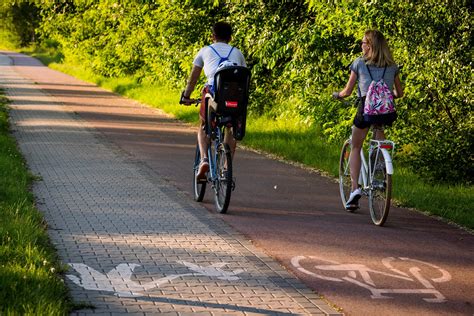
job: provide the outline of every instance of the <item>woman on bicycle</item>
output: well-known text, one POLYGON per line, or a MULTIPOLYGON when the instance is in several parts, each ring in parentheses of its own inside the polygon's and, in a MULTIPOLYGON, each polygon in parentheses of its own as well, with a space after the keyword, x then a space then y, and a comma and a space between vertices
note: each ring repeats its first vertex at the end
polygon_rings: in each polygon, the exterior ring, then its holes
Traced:
MULTIPOLYGON (((350 96, 357 81, 358 84, 358 95, 359 99, 357 113, 353 121, 352 136, 352 148, 350 156, 351 189, 351 193, 346 205, 346 209, 351 210, 358 208, 358 202, 361 196, 361 190, 358 185, 359 176, 361 165, 360 151, 369 129, 371 123, 364 119, 363 111, 366 95, 370 84, 372 80, 379 80, 383 77, 385 82, 393 93, 394 98, 399 98, 403 96, 403 90, 399 75, 399 69, 394 61, 386 40, 382 33, 377 30, 367 30, 364 35, 361 44, 363 56, 356 59, 350 66, 351 73, 348 81, 343 91, 333 93, 334 98, 341 99, 350 96)), ((383 125, 391 125, 397 116, 392 116, 390 120, 385 121, 377 125, 375 138, 379 140, 386 139, 383 130, 383 125)))

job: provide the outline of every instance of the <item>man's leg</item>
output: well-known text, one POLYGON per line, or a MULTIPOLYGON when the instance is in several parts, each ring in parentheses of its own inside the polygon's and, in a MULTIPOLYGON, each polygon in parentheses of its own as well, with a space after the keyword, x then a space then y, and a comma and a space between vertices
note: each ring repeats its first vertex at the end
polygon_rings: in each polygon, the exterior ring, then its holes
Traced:
POLYGON ((237 142, 236 141, 233 136, 232 129, 227 127, 225 130, 224 141, 226 143, 229 145, 231 151, 231 155, 232 159, 233 159, 235 152, 237 142))
POLYGON ((207 137, 205 130, 205 122, 201 121, 201 124, 197 134, 197 138, 201 155, 201 159, 206 158, 207 160, 208 156, 209 137, 207 137))
POLYGON ((200 126, 197 135, 197 139, 201 155, 201 161, 199 167, 198 173, 196 177, 201 180, 206 180, 206 174, 209 169, 208 150, 209 145, 210 141, 209 137, 206 135, 205 126, 205 115, 206 111, 205 100, 205 95, 206 89, 203 92, 203 97, 200 109, 200 126))

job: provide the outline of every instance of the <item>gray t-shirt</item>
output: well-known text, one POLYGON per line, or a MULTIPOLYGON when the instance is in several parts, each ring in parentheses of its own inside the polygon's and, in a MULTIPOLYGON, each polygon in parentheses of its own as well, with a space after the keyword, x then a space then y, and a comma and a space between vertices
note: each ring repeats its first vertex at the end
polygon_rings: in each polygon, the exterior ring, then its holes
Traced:
MULTIPOLYGON (((377 81, 381 79, 385 67, 376 67, 372 65, 366 65, 364 57, 359 57, 351 64, 350 69, 356 73, 358 77, 358 84, 359 88, 356 94, 360 97, 366 95, 370 84, 372 80, 367 69, 368 66, 372 75, 372 79, 377 81)), ((393 89, 394 79, 396 74, 400 71, 397 65, 392 65, 387 67, 384 76, 384 80, 387 85, 392 92, 393 89)))

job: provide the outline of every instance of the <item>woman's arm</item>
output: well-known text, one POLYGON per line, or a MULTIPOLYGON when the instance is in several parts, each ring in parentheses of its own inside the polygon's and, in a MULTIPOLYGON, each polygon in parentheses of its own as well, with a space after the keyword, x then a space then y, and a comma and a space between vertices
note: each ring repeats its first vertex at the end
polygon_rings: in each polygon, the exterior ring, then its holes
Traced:
POLYGON ((340 98, 344 98, 351 95, 352 92, 357 80, 357 74, 352 70, 348 81, 344 89, 341 91, 338 94, 340 98))
POLYGON ((394 81, 394 88, 393 93, 395 98, 399 98, 403 97, 404 91, 403 93, 403 89, 399 76, 398 72, 395 76, 394 81))

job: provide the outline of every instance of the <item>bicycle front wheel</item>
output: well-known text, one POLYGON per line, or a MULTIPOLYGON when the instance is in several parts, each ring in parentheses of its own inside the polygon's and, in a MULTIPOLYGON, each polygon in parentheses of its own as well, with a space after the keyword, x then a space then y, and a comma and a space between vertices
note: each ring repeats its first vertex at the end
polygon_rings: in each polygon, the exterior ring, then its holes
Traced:
POLYGON ((202 201, 205 194, 206 186, 206 181, 198 181, 196 176, 198 172, 201 159, 199 144, 196 145, 196 146, 194 162, 193 171, 193 182, 194 200, 198 202, 202 201))
POLYGON ((385 166, 385 160, 383 155, 380 151, 376 162, 371 160, 373 167, 369 192, 369 209, 373 223, 378 226, 382 226, 385 222, 388 216, 391 203, 392 182, 392 178, 390 174, 387 174, 385 166))
POLYGON ((346 209, 346 204, 351 192, 351 187, 350 164, 351 140, 347 140, 342 147, 339 165, 339 183, 340 195, 343 206, 343 208, 349 212, 353 212, 355 210, 346 209))
POLYGON ((230 202, 231 193, 233 185, 232 174, 232 167, 231 152, 229 146, 224 143, 219 145, 216 154, 216 172, 217 176, 214 184, 216 193, 215 198, 215 202, 216 208, 219 213, 226 213, 230 202))

